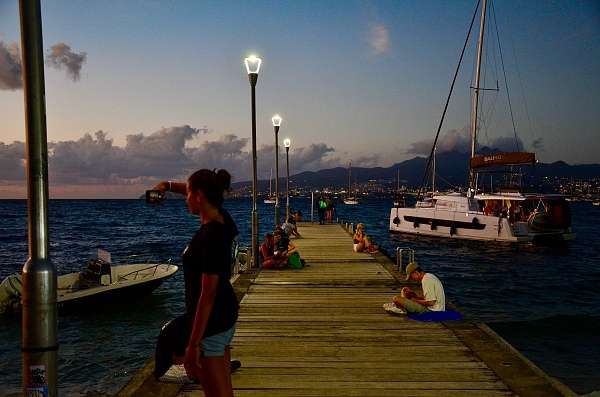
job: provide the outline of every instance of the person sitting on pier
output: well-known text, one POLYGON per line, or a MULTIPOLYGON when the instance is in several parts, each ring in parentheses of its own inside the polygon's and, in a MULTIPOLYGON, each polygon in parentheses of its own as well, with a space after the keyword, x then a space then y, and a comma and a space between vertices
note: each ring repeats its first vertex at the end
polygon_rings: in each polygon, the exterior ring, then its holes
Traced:
POLYGON ((371 253, 377 251, 377 246, 372 243, 369 238, 365 232, 365 227, 363 223, 359 223, 356 228, 353 238, 353 248, 354 252, 367 252, 371 253))
POLYGON ((266 233, 264 243, 260 246, 260 251, 262 262, 262 267, 266 269, 279 268, 284 267, 287 263, 287 257, 278 256, 277 258, 275 255, 275 241, 273 233, 266 233))
POLYGON ((443 286, 440 280, 433 274, 424 272, 419 266, 417 262, 410 262, 406 268, 406 281, 410 280, 422 283, 423 296, 420 296, 409 288, 405 286, 401 291, 401 295, 394 297, 393 302, 397 307, 403 309, 407 312, 412 313, 422 313, 428 311, 445 311, 445 295, 443 286))
POLYGON ((300 238, 301 236, 298 231, 297 227, 296 222, 292 216, 291 215, 287 221, 287 222, 283 223, 281 227, 282 229, 287 235, 289 237, 296 236, 294 237, 300 238))

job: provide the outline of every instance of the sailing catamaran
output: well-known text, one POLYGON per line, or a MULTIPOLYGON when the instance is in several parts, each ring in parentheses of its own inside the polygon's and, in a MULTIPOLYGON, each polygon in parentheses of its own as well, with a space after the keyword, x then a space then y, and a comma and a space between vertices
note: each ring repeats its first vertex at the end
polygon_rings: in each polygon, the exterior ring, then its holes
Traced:
MULTIPOLYGON (((576 236, 571 229, 571 222, 569 208, 564 196, 522 192, 520 174, 515 174, 515 168, 536 163, 535 154, 521 151, 511 152, 494 152, 486 154, 477 154, 478 110, 480 91, 486 90, 480 86, 481 66, 487 8, 487 0, 481 0, 480 32, 477 47, 477 57, 471 109, 471 156, 469 164, 469 187, 467 193, 438 194, 435 190, 435 171, 432 171, 432 192, 430 197, 418 197, 414 207, 396 206, 390 210, 389 232, 423 235, 448 238, 489 241, 518 242, 528 242, 549 239, 569 240, 576 236), (504 180, 509 182, 508 186, 501 187, 496 183, 495 189, 491 181, 487 191, 483 176, 489 174, 492 181, 494 175, 504 175, 504 180), (514 183, 517 175, 518 183, 514 183)), ((428 166, 435 154, 436 137, 428 166)))
POLYGON ((269 193, 267 197, 267 198, 264 199, 264 203, 267 204, 275 204, 276 202, 276 198, 274 194, 272 192, 272 175, 273 171, 271 168, 270 172, 269 187, 269 193))
POLYGON ((347 196, 343 199, 344 204, 349 205, 357 205, 359 204, 359 200, 357 196, 352 194, 351 172, 351 162, 349 163, 348 174, 348 191, 347 196))

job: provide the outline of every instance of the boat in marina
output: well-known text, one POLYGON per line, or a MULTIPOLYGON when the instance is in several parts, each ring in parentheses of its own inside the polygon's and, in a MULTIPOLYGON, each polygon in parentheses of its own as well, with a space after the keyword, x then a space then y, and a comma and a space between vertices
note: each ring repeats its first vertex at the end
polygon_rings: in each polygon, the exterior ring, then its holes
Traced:
POLYGON ((267 198, 264 199, 264 203, 267 204, 276 204, 276 197, 272 192, 272 174, 273 170, 271 169, 270 173, 269 184, 269 193, 267 197, 267 198))
MULTIPOLYGON (((178 266, 168 263, 142 263, 119 265, 113 265, 108 259, 91 259, 82 271, 65 274, 57 277, 57 300, 58 308, 65 310, 79 308, 87 309, 92 306, 125 299, 138 298, 153 291, 177 272, 178 266)), ((21 286, 21 275, 16 273, 9 276, 0 284, 0 313, 20 312, 21 286)))
POLYGON ((357 196, 353 194, 352 195, 352 191, 351 166, 351 162, 349 163, 348 172, 348 191, 346 196, 343 200, 343 203, 347 205, 358 205, 360 202, 357 196))
POLYGON ((393 233, 403 233, 457 239, 511 242, 528 242, 544 240, 569 240, 576 237, 571 228, 570 208, 565 196, 557 194, 528 193, 523 191, 521 167, 534 166, 537 160, 534 153, 521 151, 516 138, 517 151, 513 152, 491 151, 487 153, 476 153, 477 143, 478 122, 482 118, 478 111, 479 97, 486 88, 480 86, 481 65, 487 8, 487 0, 482 0, 479 39, 477 45, 477 57, 473 90, 471 114, 471 154, 469 163, 468 190, 464 192, 438 193, 435 186, 436 177, 435 162, 436 143, 445 113, 445 110, 428 160, 425 176, 431 172, 431 194, 423 194, 423 185, 418 191, 416 205, 408 207, 399 202, 390 210, 389 231, 393 233))

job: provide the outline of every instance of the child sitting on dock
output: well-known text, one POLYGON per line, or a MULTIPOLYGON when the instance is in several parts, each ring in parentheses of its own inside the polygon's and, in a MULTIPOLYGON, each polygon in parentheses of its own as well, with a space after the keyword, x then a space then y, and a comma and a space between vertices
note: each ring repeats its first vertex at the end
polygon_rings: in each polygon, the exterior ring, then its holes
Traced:
POLYGON ((424 272, 419 266, 417 262, 411 262, 406 269, 406 281, 411 280, 416 282, 420 281, 422 285, 423 296, 420 296, 409 288, 405 286, 401 291, 401 295, 394 297, 393 302, 397 308, 403 311, 411 313, 422 313, 428 311, 445 311, 445 295, 443 286, 440 280, 433 274, 424 272))

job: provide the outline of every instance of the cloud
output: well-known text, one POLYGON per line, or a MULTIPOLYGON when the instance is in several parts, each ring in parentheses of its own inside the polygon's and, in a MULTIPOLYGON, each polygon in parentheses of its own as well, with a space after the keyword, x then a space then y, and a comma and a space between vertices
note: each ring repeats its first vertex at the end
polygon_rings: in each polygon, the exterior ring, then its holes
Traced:
POLYGON ((375 167, 380 165, 382 161, 381 160, 381 154, 374 154, 370 155, 367 155, 358 157, 354 160, 353 161, 357 166, 364 167, 375 167))
MULTIPOLYGON (((332 155, 335 151, 335 149, 323 143, 314 144, 304 147, 296 147, 292 146, 289 153, 290 161, 290 175, 305 171, 311 171, 339 166, 341 163, 340 159, 332 155)), ((274 165, 274 145, 264 145, 258 149, 257 154, 258 171, 259 179, 265 179, 270 177, 271 168, 275 174, 274 165)), ((280 170, 280 177, 285 176, 285 168, 286 164, 285 149, 281 145, 279 162, 280 170)))
MULTIPOLYGON (((207 140, 196 146, 190 146, 196 138, 207 133, 207 128, 197 129, 187 125, 159 129, 148 135, 139 133, 127 135, 125 146, 116 146, 105 131, 98 131, 93 134, 87 133, 77 140, 49 142, 49 175, 51 184, 68 185, 119 185, 124 186, 140 184, 150 185, 158 180, 186 178, 193 171, 202 168, 225 168, 231 172, 235 180, 240 181, 249 180, 251 175, 251 163, 248 148, 249 139, 231 134, 225 135, 213 140, 207 140)), ((305 147, 293 148, 290 152, 291 173, 339 165, 339 160, 331 155, 335 149, 322 143, 316 143, 305 147)), ((25 156, 24 145, 21 141, 10 144, 0 143, 0 180, 11 183, 24 180, 25 174, 23 165, 25 156)), ((258 150, 259 172, 269 171, 272 166, 273 146, 263 146, 258 150)), ((285 152, 281 150, 280 164, 284 170, 285 152)))
POLYGON ((539 138, 534 139, 531 145, 532 148, 537 151, 544 151, 544 143, 543 138, 539 137, 539 138))
POLYGON ((25 146, 23 142, 15 142, 11 144, 5 144, 0 141, 0 180, 11 181, 16 181, 23 180, 25 176, 24 160, 25 156, 25 146))
MULTIPOLYGON (((458 130, 454 129, 448 131, 440 136, 437 145, 437 152, 440 153, 453 151, 463 153, 469 153, 471 149, 471 139, 466 129, 458 130)), ((502 151, 516 151, 517 147, 514 136, 502 136, 490 140, 487 144, 483 145, 479 143, 478 148, 485 146, 492 149, 496 149, 502 151)), ((407 154, 422 155, 429 155, 433 144, 433 139, 425 139, 410 144, 406 152, 407 154)), ((523 150, 525 146, 520 138, 517 138, 519 150, 523 150)))
POLYGON ((382 24, 375 24, 370 28, 369 35, 369 43, 375 55, 380 55, 385 53, 389 50, 390 44, 390 39, 388 29, 382 24))
MULTIPOLYGON (((453 151, 463 152, 464 153, 470 151, 470 136, 469 138, 465 130, 458 130, 454 129, 448 131, 440 136, 438 140, 437 147, 437 153, 453 151)), ((433 144, 433 139, 425 139, 410 144, 409 148, 406 151, 407 154, 423 155, 429 155, 433 144)))
MULTIPOLYGON (((20 50, 17 43, 6 43, 0 40, 0 90, 18 90, 23 88, 22 73, 22 64, 20 50)), ((46 64, 50 67, 66 71, 68 77, 74 81, 79 80, 82 66, 86 60, 87 54, 84 52, 77 53, 72 51, 70 46, 62 42, 51 46, 46 55, 46 64)))
POLYGON ((77 53, 72 51, 70 46, 62 42, 60 42, 50 47, 46 56, 46 64, 60 70, 64 69, 66 72, 68 77, 77 82, 80 78, 80 73, 83 63, 85 63, 87 56, 86 52, 81 52, 77 53))
POLYGON ((16 43, 6 43, 0 40, 0 90, 16 90, 22 88, 22 75, 21 60, 19 48, 16 43))

